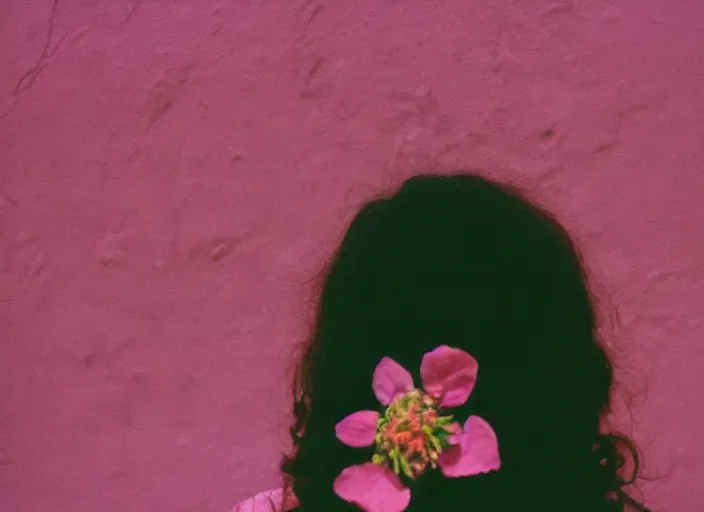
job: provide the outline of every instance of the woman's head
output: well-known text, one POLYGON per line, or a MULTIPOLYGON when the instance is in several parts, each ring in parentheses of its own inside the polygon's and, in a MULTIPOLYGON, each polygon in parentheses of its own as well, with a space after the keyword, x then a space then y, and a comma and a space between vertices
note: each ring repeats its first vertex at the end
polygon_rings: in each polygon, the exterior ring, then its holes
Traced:
POLYGON ((478 512, 526 508, 530 510, 620 510, 619 439, 600 433, 601 418, 608 411, 613 369, 595 335, 595 313, 582 263, 568 234, 548 213, 524 200, 518 192, 474 175, 426 176, 411 177, 393 196, 369 202, 355 217, 325 276, 320 296, 315 327, 300 364, 295 393, 297 423, 292 430, 296 447, 294 455, 285 459, 281 469, 292 478, 302 510, 356 510, 333 493, 333 480, 346 467, 371 461, 371 450, 352 449, 335 438, 335 424, 354 411, 380 408, 371 386, 374 368, 385 355, 409 370, 418 384, 418 370, 423 355, 441 344, 457 347, 471 354, 479 363, 478 381, 466 405, 452 411, 461 422, 471 414, 483 417, 497 433, 503 468, 498 472, 466 478, 446 479, 437 471, 427 472, 412 486, 409 510, 471 509, 478 512))

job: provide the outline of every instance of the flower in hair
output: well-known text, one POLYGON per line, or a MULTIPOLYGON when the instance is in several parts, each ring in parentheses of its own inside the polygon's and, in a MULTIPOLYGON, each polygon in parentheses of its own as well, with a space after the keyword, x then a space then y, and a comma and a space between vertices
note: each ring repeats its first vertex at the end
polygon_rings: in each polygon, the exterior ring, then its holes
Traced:
POLYGON ((497 470, 501 467, 496 436, 491 426, 479 416, 470 416, 462 426, 452 415, 442 415, 440 410, 459 407, 467 401, 476 382, 478 363, 469 353, 456 348, 442 345, 423 355, 420 370, 424 390, 415 388, 411 374, 394 360, 386 357, 381 360, 374 371, 372 385, 375 396, 386 408, 384 413, 368 410, 355 412, 341 420, 335 427, 337 438, 345 444, 354 447, 375 447, 371 462, 345 468, 335 479, 333 491, 344 500, 357 505, 367 512, 402 512, 410 502, 409 484, 416 480, 428 467, 439 468, 446 477, 465 477, 497 470))

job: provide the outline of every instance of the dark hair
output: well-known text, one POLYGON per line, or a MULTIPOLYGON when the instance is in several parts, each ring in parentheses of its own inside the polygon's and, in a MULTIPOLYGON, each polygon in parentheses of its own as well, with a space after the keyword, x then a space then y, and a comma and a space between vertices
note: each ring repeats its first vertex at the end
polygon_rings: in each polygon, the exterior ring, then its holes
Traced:
POLYGON ((479 361, 478 381, 467 404, 451 411, 460 422, 475 413, 491 423, 498 437, 502 468, 497 472, 466 478, 444 478, 439 471, 427 471, 412 485, 409 511, 466 510, 478 512, 511 510, 589 512, 646 510, 622 489, 634 481, 638 472, 638 450, 626 436, 604 432, 602 421, 609 410, 614 371, 597 337, 595 312, 582 262, 568 234, 550 214, 526 201, 516 190, 467 173, 453 176, 421 175, 408 179, 394 195, 369 201, 357 214, 327 270, 317 306, 317 319, 298 366, 294 386, 293 452, 280 464, 288 489, 293 489, 301 512, 359 510, 333 494, 333 481, 345 467, 370 461, 373 449, 350 448, 335 438, 335 424, 357 410, 382 410, 372 391, 372 373, 383 356, 390 357, 412 372, 415 383, 420 383, 419 366, 423 354, 444 343, 467 351, 479 361))

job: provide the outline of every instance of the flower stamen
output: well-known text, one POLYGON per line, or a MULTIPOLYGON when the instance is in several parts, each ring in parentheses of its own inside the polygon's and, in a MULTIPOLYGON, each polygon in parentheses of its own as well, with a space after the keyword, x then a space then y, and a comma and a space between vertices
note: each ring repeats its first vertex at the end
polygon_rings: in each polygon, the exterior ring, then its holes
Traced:
POLYGON ((429 464, 434 468, 442 450, 450 445, 447 439, 450 433, 448 428, 454 416, 440 416, 437 403, 431 396, 418 389, 397 397, 389 406, 379 421, 375 438, 376 452, 372 459, 373 464, 390 465, 397 475, 403 474, 411 480, 416 480, 429 464))

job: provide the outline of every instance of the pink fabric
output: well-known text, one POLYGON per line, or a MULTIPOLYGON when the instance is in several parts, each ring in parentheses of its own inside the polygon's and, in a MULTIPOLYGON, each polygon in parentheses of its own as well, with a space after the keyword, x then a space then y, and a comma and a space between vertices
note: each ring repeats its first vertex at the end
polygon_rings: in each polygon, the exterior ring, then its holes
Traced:
POLYGON ((289 493, 289 498, 286 509, 282 509, 284 492, 283 488, 279 487, 261 492, 235 505, 231 512, 286 512, 291 510, 298 505, 298 501, 293 493, 289 493))

